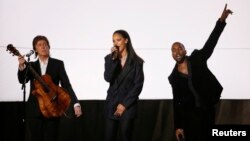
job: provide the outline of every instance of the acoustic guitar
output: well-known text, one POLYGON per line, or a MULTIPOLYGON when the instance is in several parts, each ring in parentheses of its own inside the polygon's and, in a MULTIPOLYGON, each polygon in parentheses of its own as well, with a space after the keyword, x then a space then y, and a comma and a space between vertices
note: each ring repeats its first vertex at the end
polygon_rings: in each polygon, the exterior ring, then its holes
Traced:
MULTIPOLYGON (((35 90, 32 91, 32 94, 35 95, 38 100, 40 110, 44 117, 48 118, 59 117, 63 115, 68 108, 70 104, 71 100, 70 96, 65 89, 54 84, 52 80, 50 75, 47 74, 40 76, 30 64, 26 64, 29 70, 33 75, 35 79, 34 82, 35 90)), ((11 45, 11 44, 7 46, 7 51, 8 51, 14 55, 12 56, 22 56, 17 49, 11 45)))

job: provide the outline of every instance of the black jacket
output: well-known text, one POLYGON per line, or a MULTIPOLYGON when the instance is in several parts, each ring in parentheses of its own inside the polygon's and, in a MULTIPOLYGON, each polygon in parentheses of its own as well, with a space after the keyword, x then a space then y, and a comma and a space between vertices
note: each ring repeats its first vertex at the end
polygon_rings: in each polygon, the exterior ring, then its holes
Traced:
POLYGON ((138 99, 143 87, 144 79, 143 66, 143 62, 138 60, 131 60, 128 56, 128 60, 127 60, 123 69, 121 69, 120 61, 118 60, 112 60, 112 58, 110 54, 105 57, 105 68, 104 77, 106 81, 110 83, 107 93, 106 101, 105 112, 106 117, 113 119, 120 119, 112 115, 115 113, 117 105, 120 104, 125 105, 126 109, 121 118, 124 119, 133 118, 136 116, 138 99))
MULTIPOLYGON (((71 98, 71 103, 73 103, 73 104, 78 102, 78 100, 73 90, 69 80, 67 74, 65 70, 63 61, 52 58, 49 58, 48 61, 47 69, 46 70, 46 74, 50 75, 54 84, 58 86, 59 84, 60 83, 63 88, 70 94, 71 98)), ((41 114, 37 98, 32 94, 31 94, 34 89, 34 77, 30 70, 29 72, 28 70, 27 77, 27 82, 30 81, 30 93, 26 106, 27 117, 34 117, 41 116, 41 114)), ((34 62, 30 62, 31 65, 40 76, 41 74, 40 64, 39 60, 38 60, 34 62)), ((27 68, 24 68, 26 69, 22 71, 18 70, 18 79, 20 83, 23 83, 25 78, 25 73, 27 68)))
MULTIPOLYGON (((205 109, 213 107, 215 103, 219 101, 220 96, 223 89, 220 83, 209 69, 207 65, 207 61, 212 54, 219 38, 226 24, 225 22, 217 21, 216 25, 202 49, 198 50, 194 50, 191 55, 187 57, 189 77, 190 76, 193 87, 197 94, 199 99, 200 107, 205 109)), ((195 97, 193 93, 190 89, 189 83, 188 82, 188 78, 186 77, 177 70, 177 63, 169 77, 169 81, 172 87, 173 94, 174 110, 175 127, 177 128, 182 126, 183 119, 186 115, 183 115, 184 111, 190 108, 194 108, 198 105, 195 104, 195 97)))

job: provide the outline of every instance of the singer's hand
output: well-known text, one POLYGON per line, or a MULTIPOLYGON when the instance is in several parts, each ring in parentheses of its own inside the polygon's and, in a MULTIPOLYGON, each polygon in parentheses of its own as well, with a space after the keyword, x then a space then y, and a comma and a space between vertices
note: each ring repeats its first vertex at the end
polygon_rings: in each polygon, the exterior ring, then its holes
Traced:
POLYGON ((111 53, 115 52, 113 51, 118 51, 118 48, 114 46, 114 47, 111 48, 111 53))
POLYGON ((227 19, 228 15, 234 13, 229 9, 227 9, 227 4, 225 4, 225 6, 221 16, 220 19, 221 22, 225 21, 227 19))
POLYGON ((182 141, 184 138, 184 133, 183 129, 179 129, 181 128, 177 129, 176 130, 175 134, 176 134, 177 141, 182 141))
POLYGON ((81 106, 77 106, 75 107, 74 108, 74 109, 76 117, 80 117, 82 114, 81 106))
POLYGON ((25 65, 26 59, 25 61, 24 56, 20 56, 18 57, 19 65, 20 70, 21 69, 25 67, 25 65))
POLYGON ((115 46, 111 48, 112 59, 115 60, 118 56, 118 47, 115 46))
POLYGON ((121 117, 125 110, 126 110, 125 106, 121 105, 123 104, 118 104, 118 105, 114 114, 115 116, 120 117, 121 117))

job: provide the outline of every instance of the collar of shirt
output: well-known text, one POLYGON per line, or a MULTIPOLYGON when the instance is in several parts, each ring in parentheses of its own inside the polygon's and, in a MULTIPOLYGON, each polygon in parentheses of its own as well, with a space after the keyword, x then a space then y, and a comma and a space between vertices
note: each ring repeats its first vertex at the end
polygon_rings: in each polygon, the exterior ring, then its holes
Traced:
POLYGON ((45 75, 48 63, 48 59, 44 60, 46 61, 44 62, 39 59, 40 66, 41 70, 41 75, 45 75))

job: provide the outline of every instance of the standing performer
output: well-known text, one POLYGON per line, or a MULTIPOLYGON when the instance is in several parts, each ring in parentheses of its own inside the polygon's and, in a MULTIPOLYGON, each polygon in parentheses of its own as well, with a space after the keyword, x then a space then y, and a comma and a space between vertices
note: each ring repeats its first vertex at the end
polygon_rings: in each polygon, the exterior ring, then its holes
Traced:
POLYGON ((144 81, 143 64, 144 61, 136 54, 133 48, 131 40, 129 35, 126 31, 122 30, 118 30, 113 33, 113 43, 114 47, 111 48, 111 53, 105 57, 105 68, 104 77, 106 81, 110 83, 107 93, 105 111, 106 120, 105 137, 105 141, 115 141, 117 137, 118 125, 121 129, 121 134, 123 141, 132 141, 132 136, 134 119, 136 116, 139 96, 142 90, 144 81))
MULTIPOLYGON (((19 56, 18 60, 19 62, 18 78, 20 83, 24 83, 26 78, 26 82, 30 81, 30 94, 28 100, 26 104, 26 116, 27 126, 31 134, 31 141, 56 141, 58 137, 58 130, 60 118, 61 115, 56 115, 57 109, 53 108, 52 111, 45 111, 52 107, 45 107, 47 105, 51 106, 51 105, 59 103, 57 100, 69 97, 74 104, 74 111, 77 118, 82 114, 81 107, 75 94, 72 88, 66 72, 65 70, 63 61, 55 59, 50 57, 50 45, 48 39, 44 36, 38 35, 33 40, 33 48, 35 52, 36 58, 38 55, 38 60, 34 62, 30 62, 30 67, 26 62, 23 56, 19 56), (48 81, 47 85, 55 87, 54 91, 55 93, 52 93, 52 89, 46 88, 34 78, 40 77, 48 81), (34 74, 29 67, 33 68, 35 72, 37 72, 38 76, 34 76, 34 74), (53 96, 47 101, 47 94, 53 96), (63 88, 59 90, 59 82, 63 88), (54 95, 57 91, 59 95, 54 95), (67 91, 70 96, 70 98, 67 94, 67 91), (44 97, 46 99, 40 99, 44 97), (66 95, 61 95, 65 93, 66 95), (55 86, 51 85, 54 84, 55 86)), ((71 102, 67 100, 66 103, 71 102)))
POLYGON ((173 43, 172 48, 172 53, 173 59, 177 62, 173 70, 173 71, 169 77, 169 81, 172 87, 173 92, 174 114, 174 121, 175 131, 176 137, 178 141, 182 140, 183 138, 187 141, 206 141, 209 139, 207 138, 211 133, 211 128, 215 123, 215 104, 219 101, 221 93, 223 88, 222 87, 216 78, 209 69, 207 65, 207 61, 212 54, 219 38, 226 24, 225 21, 229 14, 233 14, 231 10, 227 9, 227 5, 226 5, 220 18, 217 22, 215 27, 202 49, 198 50, 194 50, 190 56, 186 56, 186 51, 184 46, 182 43, 178 42, 173 43))

